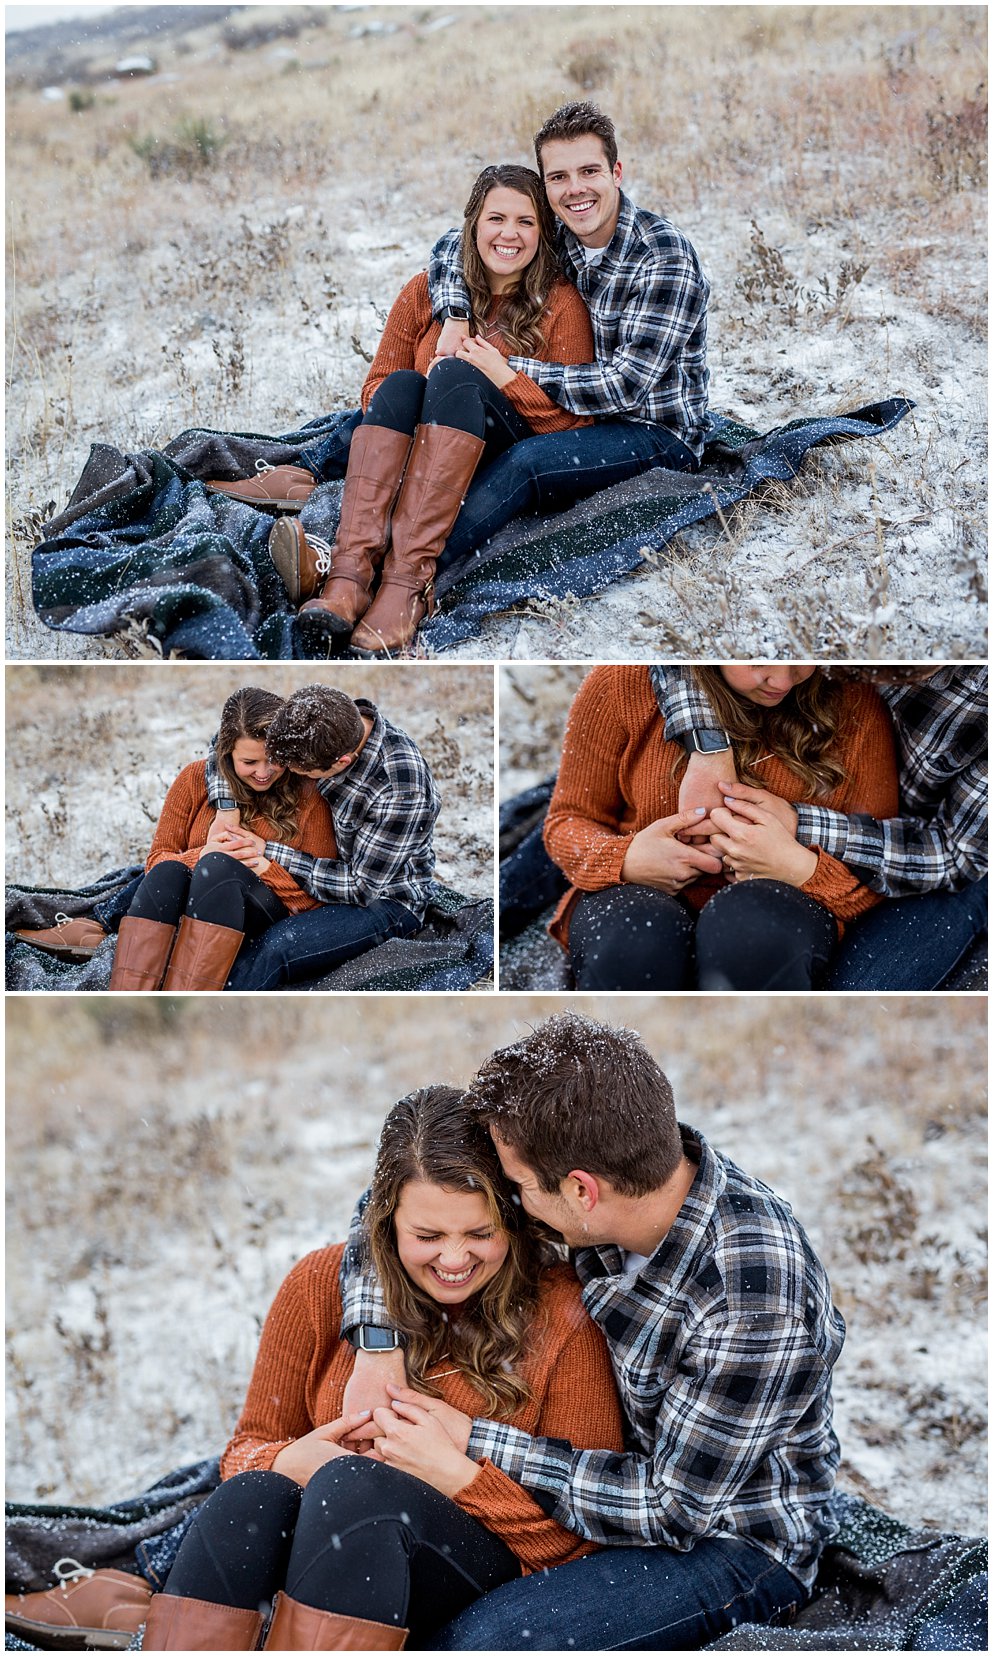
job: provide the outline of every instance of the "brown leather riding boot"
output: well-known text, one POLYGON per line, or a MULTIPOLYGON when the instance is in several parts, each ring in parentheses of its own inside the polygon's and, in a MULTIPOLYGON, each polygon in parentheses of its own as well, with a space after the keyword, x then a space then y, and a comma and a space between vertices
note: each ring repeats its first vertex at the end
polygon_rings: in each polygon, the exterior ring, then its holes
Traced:
POLYGON ((111 991, 154 991, 160 989, 177 935, 175 926, 138 917, 126 915, 122 921, 118 933, 109 986, 111 991))
POLYGON ((153 1595, 142 1641, 142 1650, 210 1651, 249 1651, 258 1647, 264 1619, 259 1612, 163 1592, 153 1595))
POLYGON ((304 605, 299 614, 297 627, 305 640, 314 644, 334 635, 346 638, 370 605, 373 579, 382 561, 390 535, 390 516, 413 442, 408 434, 372 424, 361 424, 352 436, 337 533, 331 553, 331 570, 319 596, 304 605))
POLYGON ((144 1578, 114 1569, 93 1570, 69 1558, 60 1560, 55 1568, 61 1579, 51 1589, 29 1593, 5 1595, 6 1629, 39 1648, 127 1648, 147 1615, 153 1592, 144 1578))
POLYGON ((412 641, 424 615, 433 611, 433 581, 436 564, 461 508, 467 490, 484 451, 485 441, 459 429, 430 425, 418 427, 404 480, 393 514, 390 550, 384 561, 381 582, 373 602, 352 633, 352 648, 361 654, 377 656, 398 654, 412 641))
POLYGON ((244 940, 244 933, 231 928, 193 918, 184 914, 181 920, 175 944, 162 987, 165 992, 188 990, 223 990, 231 968, 244 940))
POLYGON ((280 1592, 275 1597, 272 1617, 264 1644, 265 1649, 279 1651, 378 1651, 399 1650, 405 1647, 408 1635, 408 1629, 324 1611, 305 1605, 280 1592))

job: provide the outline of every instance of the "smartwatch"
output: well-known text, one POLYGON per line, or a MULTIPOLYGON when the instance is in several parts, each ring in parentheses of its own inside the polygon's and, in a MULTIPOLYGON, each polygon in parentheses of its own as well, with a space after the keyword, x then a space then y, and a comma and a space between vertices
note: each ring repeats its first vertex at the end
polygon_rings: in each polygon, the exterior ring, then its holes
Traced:
POLYGON ((444 315, 444 320, 457 320, 468 324, 471 319, 469 308, 465 306, 457 306, 453 305, 446 308, 444 315))
POLYGON ((218 811, 234 811, 239 809, 238 803, 233 798, 221 798, 215 802, 215 809, 218 811))
POLYGON ((704 728, 692 729, 681 736, 681 740, 688 754, 698 753, 703 754, 714 754, 731 750, 731 741, 726 731, 720 728, 704 728))
POLYGON ((367 1325, 358 1325, 348 1333, 347 1338, 356 1350, 371 1352, 384 1352, 405 1348, 407 1344, 407 1337, 398 1330, 367 1325))

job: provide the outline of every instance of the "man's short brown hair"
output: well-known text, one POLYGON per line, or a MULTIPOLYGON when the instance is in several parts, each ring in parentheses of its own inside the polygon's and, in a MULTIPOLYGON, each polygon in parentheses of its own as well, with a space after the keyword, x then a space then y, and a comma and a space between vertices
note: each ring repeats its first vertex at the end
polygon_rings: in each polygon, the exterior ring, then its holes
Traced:
POLYGON ((920 665, 884 665, 879 666, 863 665, 828 665, 822 670, 829 678, 870 684, 878 688, 882 686, 898 687, 924 683, 940 670, 942 664, 920 665))
POLYGON ((561 1182, 574 1168, 603 1177, 622 1195, 642 1196, 666 1184, 681 1163, 682 1147, 671 1085, 635 1030, 606 1025, 569 1011, 552 1017, 514 1045, 497 1051, 484 1063, 467 1091, 468 1104, 535 1173, 544 1192, 558 1191, 561 1182))
POLYGON ((306 686, 292 694, 277 713, 270 726, 266 738, 266 751, 271 760, 297 772, 328 771, 346 754, 355 750, 362 738, 364 727, 361 714, 354 701, 343 692, 328 686, 315 684, 306 686))
POLYGON ((602 143, 611 172, 617 163, 618 155, 614 124, 594 103, 587 100, 578 100, 564 104, 549 117, 534 136, 534 147, 539 173, 543 173, 541 148, 549 141, 574 139, 588 135, 596 136, 602 143))

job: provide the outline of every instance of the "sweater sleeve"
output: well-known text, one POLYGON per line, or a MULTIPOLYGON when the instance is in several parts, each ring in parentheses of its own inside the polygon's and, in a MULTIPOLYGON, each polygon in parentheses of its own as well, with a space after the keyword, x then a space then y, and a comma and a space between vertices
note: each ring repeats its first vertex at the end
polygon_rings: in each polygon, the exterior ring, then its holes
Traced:
POLYGON ((427 294, 427 278, 422 272, 405 285, 391 309, 381 338, 361 391, 361 405, 364 413, 380 384, 393 372, 414 367, 417 347, 424 332, 431 320, 427 294))
MULTIPOLYGON (((594 341, 588 310, 578 290, 564 281, 556 286, 550 303, 542 358, 571 364, 591 362, 594 357, 594 341)), ((515 408, 528 422, 535 434, 571 429, 592 423, 590 418, 569 414, 526 374, 519 371, 502 392, 515 408)))
POLYGON ((177 860, 192 869, 198 861, 201 848, 189 849, 191 825, 206 797, 203 776, 205 767, 202 761, 185 766, 167 792, 145 864, 146 873, 164 860, 177 860))
MULTIPOLYGON (((892 726, 884 704, 871 686, 860 686, 844 712, 846 728, 856 734, 845 756, 848 775, 841 798, 833 802, 836 809, 862 811, 879 821, 896 814, 898 807, 898 773, 892 726)), ((851 920, 882 902, 881 895, 862 883, 854 871, 816 845, 817 867, 801 889, 830 910, 839 921, 851 920)))
POLYGON ((307 1282, 315 1267, 316 1256, 310 1254, 296 1265, 280 1287, 264 1325, 246 1400, 234 1433, 221 1458, 221 1478, 226 1479, 248 1470, 269 1470, 281 1449, 306 1434, 318 1423, 311 1420, 306 1399, 306 1385, 310 1364, 319 1339, 308 1302, 307 1282))
POLYGON ((586 891, 601 890, 620 883, 622 865, 633 835, 618 831, 622 804, 618 784, 619 766, 630 736, 618 712, 614 668, 594 668, 584 680, 570 710, 557 780, 545 822, 543 839, 548 853, 573 886, 586 891))
MULTIPOLYGON (((623 1435, 621 1414, 606 1344, 599 1330, 577 1302, 577 1327, 551 1365, 547 1386, 542 1400, 535 1435, 571 1443, 574 1448, 623 1449, 623 1435)), ((526 1574, 562 1563, 591 1550, 589 1544, 551 1518, 537 1501, 489 1459, 483 1459, 477 1477, 455 1498, 460 1507, 503 1540, 521 1560, 526 1574)))

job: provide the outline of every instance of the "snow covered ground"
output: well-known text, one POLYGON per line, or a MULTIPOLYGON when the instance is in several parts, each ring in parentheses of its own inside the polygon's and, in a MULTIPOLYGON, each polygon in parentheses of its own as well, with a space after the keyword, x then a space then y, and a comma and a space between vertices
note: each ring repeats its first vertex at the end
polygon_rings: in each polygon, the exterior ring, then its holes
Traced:
MULTIPOLYGON (((383 997, 294 1002, 259 999, 190 1004, 163 997, 75 997, 72 1002, 7 1000, 7 1338, 8 1496, 97 1503, 139 1489, 172 1467, 222 1448, 237 1416, 265 1310, 292 1260, 344 1232, 354 1197, 369 1176, 379 1127, 394 1099, 428 1080, 465 1081, 486 1054, 556 1008, 553 997, 383 997)), ((639 1029, 673 1081, 680 1116, 791 1201, 827 1266, 849 1333, 835 1382, 843 1484, 908 1520, 975 1533, 985 1529, 986 1003, 955 997, 800 998, 718 997, 672 997, 575 997, 570 1007, 639 1029)))
POLYGON ((529 158, 529 133, 565 97, 595 96, 617 119, 626 186, 638 203, 667 212, 694 240, 711 280, 711 405, 762 429, 904 393, 918 406, 884 441, 819 450, 797 482, 687 532, 597 599, 538 602, 494 619, 453 653, 473 659, 804 656, 984 658, 986 593, 985 20, 981 7, 679 7, 457 6, 444 13, 406 5, 361 9, 252 7, 249 18, 156 34, 157 76, 112 79, 113 51, 76 24, 59 60, 19 58, 8 66, 8 653, 16 658, 121 659, 128 645, 47 632, 31 610, 29 553, 42 519, 65 501, 95 440, 144 449, 196 424, 277 433, 332 407, 353 406, 390 302, 442 230, 458 219, 472 178, 485 160, 529 158), (62 100, 43 95, 44 76, 59 72, 62 100))

